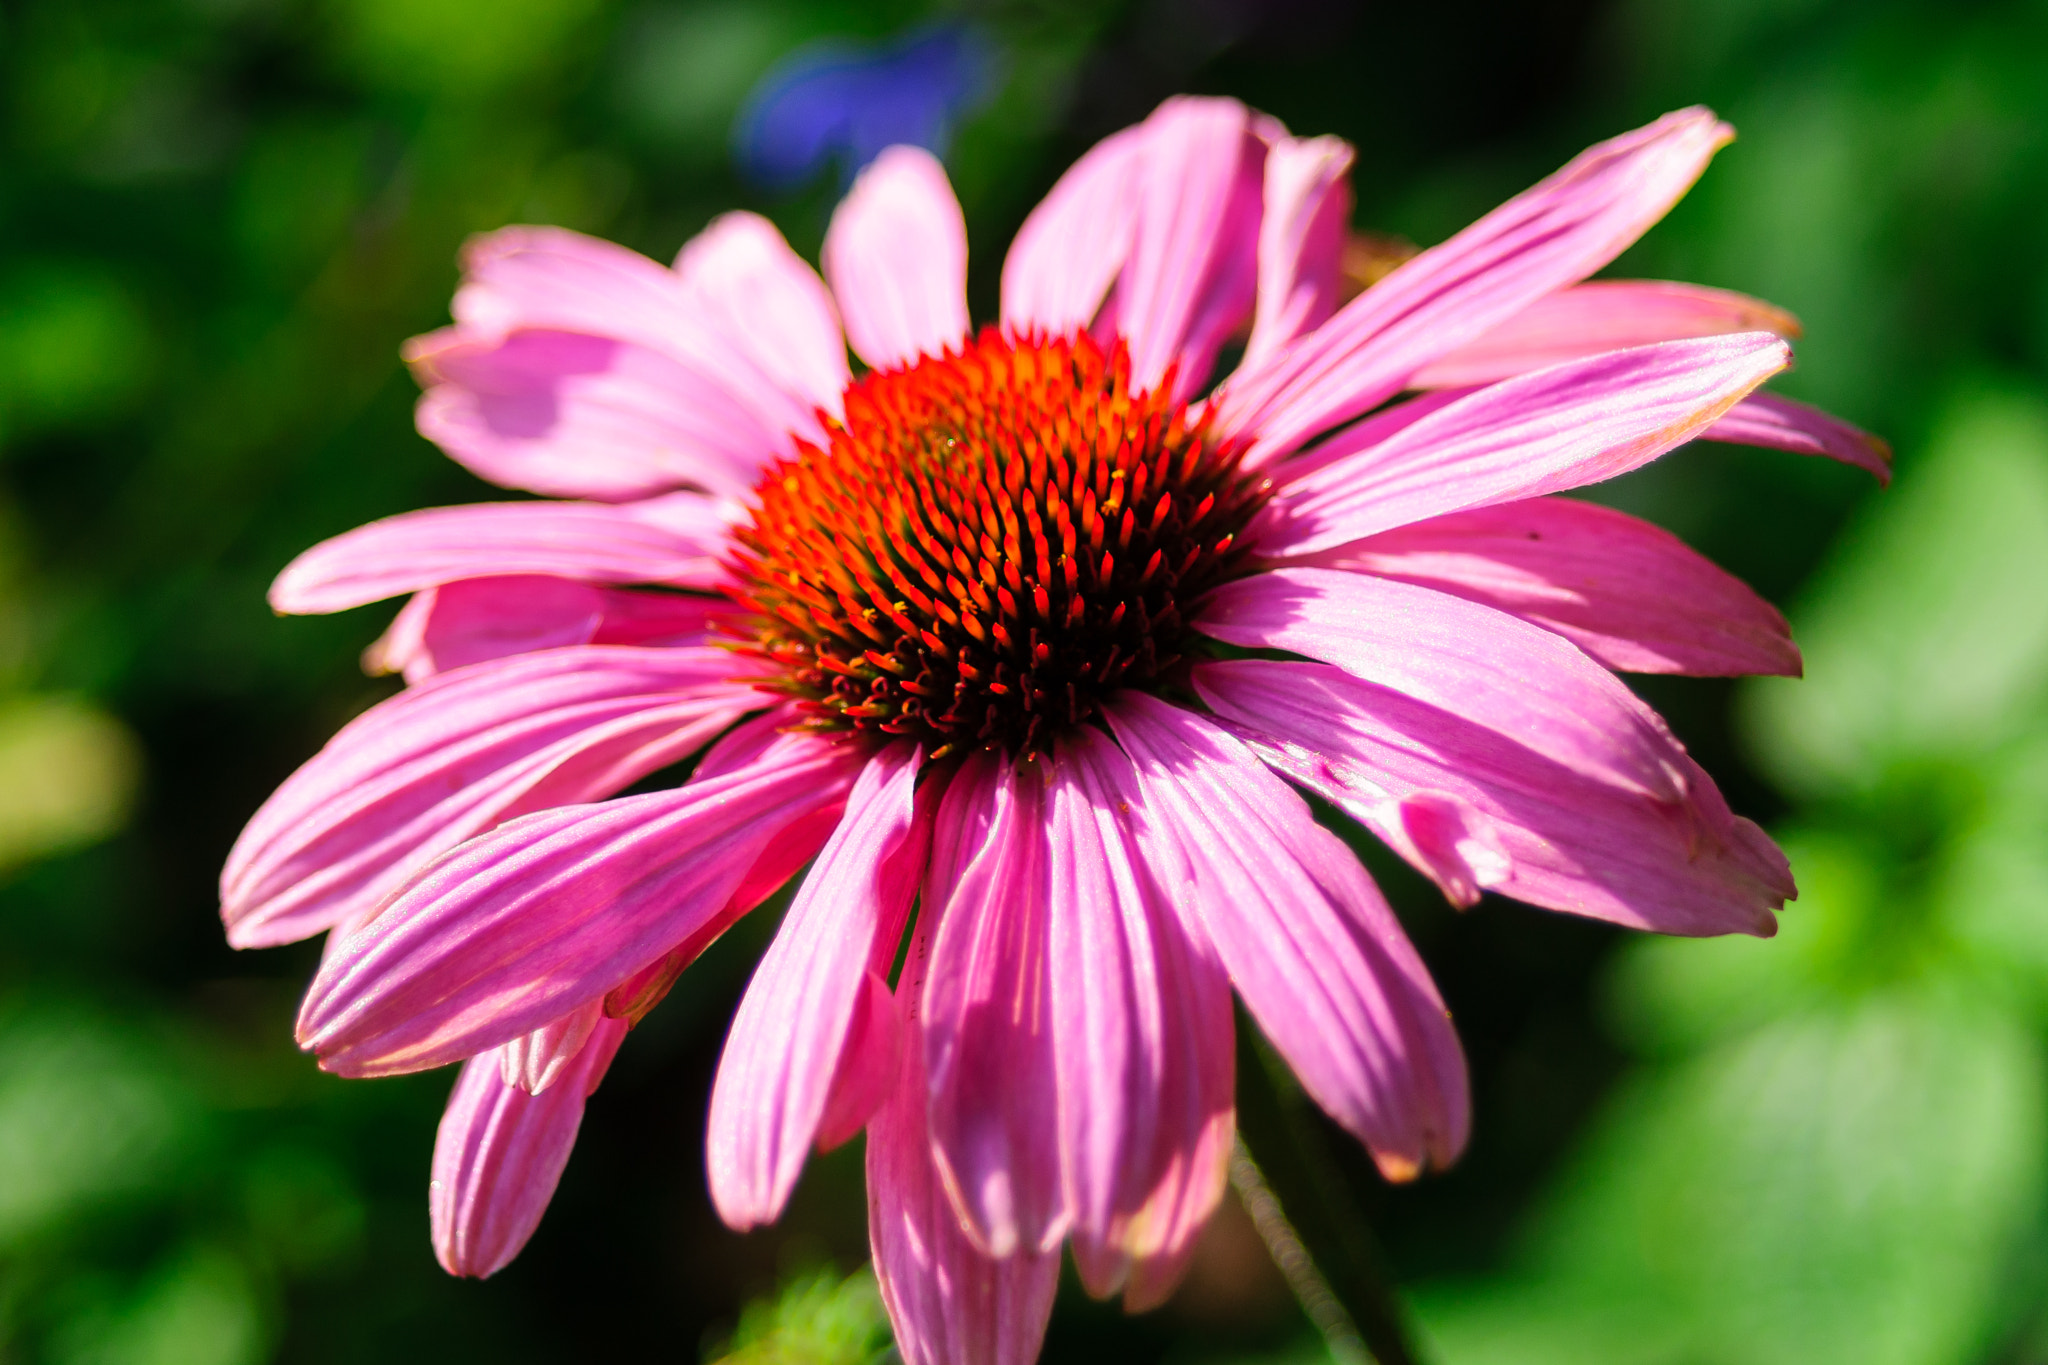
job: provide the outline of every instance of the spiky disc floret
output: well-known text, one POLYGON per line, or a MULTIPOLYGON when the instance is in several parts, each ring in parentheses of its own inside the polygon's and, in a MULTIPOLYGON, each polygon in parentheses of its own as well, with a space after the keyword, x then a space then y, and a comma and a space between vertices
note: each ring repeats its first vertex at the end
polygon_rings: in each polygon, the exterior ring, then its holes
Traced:
POLYGON ((822 726, 914 738, 936 754, 995 743, 1018 755, 1042 751, 1062 729, 1086 722, 1112 690, 1160 684, 1186 651, 1186 604, 1242 567, 1242 531, 1268 495, 1267 481, 1239 470, 1238 452, 1213 440, 1169 391, 1133 392, 1125 348, 1104 349, 1085 334, 1055 339, 1011 337, 989 329, 958 352, 867 375, 846 390, 844 422, 830 424, 827 447, 806 446, 763 476, 753 521, 736 533, 737 597, 749 610, 747 648, 777 663, 777 682, 822 726))

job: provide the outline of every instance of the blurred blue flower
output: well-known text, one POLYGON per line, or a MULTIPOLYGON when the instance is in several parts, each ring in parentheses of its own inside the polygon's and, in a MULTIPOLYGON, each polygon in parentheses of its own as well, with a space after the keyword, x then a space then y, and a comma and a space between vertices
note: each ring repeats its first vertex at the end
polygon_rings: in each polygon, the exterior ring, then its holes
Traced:
POLYGON ((884 148, 899 143, 918 145, 942 155, 958 116, 969 110, 991 89, 997 54, 976 30, 957 25, 919 28, 879 47, 828 38, 797 49, 762 76, 740 111, 734 126, 734 154, 744 174, 769 188, 790 188, 808 181, 827 163, 838 162, 845 182, 884 148))

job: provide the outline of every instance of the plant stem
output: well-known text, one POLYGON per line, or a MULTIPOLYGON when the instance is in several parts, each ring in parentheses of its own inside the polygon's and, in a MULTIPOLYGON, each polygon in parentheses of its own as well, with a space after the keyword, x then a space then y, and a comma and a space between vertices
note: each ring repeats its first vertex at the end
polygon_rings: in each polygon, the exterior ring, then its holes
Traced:
POLYGON ((1418 1360, 1380 1248, 1346 1188, 1293 1078, 1253 1029, 1241 1028, 1238 1098, 1239 1140, 1231 1161, 1230 1177, 1274 1260, 1338 1365, 1417 1365, 1418 1360))

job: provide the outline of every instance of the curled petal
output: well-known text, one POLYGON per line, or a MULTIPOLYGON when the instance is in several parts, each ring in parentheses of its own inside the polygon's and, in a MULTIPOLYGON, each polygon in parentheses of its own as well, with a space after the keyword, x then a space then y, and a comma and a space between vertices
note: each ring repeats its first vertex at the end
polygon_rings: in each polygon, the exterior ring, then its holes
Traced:
POLYGON ((999 1258, 1054 1250, 1066 1227, 1058 1157, 1057 1094, 1046 972, 1047 920, 1043 779, 1037 766, 1021 767, 981 750, 955 776, 938 815, 923 905, 936 925, 922 1004, 925 1057, 931 1096, 930 1124, 934 1156, 969 1234, 984 1251, 999 1258))
POLYGON ((585 1043, 605 1019, 601 1002, 594 1001, 507 1043, 497 1050, 504 1082, 537 1096, 554 1083, 582 1051, 585 1043))
POLYGON ((1166 101, 1144 124, 1145 152, 1134 168, 1137 203, 1130 248, 1111 303, 1115 330, 1129 341, 1134 386, 1154 389, 1172 368, 1179 397, 1188 397, 1205 386, 1221 345, 1251 311, 1257 288, 1259 231, 1265 143, 1255 132, 1250 111, 1233 99, 1178 97, 1166 101))
POLYGON ((1550 294, 1456 351, 1438 358, 1410 379, 1409 387, 1424 389, 1478 385, 1574 359, 1657 342, 1763 330, 1793 340, 1801 334, 1796 317, 1764 301, 1729 291, 1670 281, 1595 280, 1550 294))
POLYGON ((915 795, 921 756, 911 745, 897 744, 874 757, 855 784, 844 815, 794 899, 733 1020, 712 1092, 706 1151, 713 1202, 728 1225, 742 1231, 777 1218, 817 1137, 869 981, 877 970, 886 978, 922 873, 928 827, 915 819, 915 795))
POLYGON ((790 825, 842 802, 862 757, 851 747, 814 739, 802 755, 665 791, 526 815, 452 851, 415 876, 320 969, 301 1009, 298 1038, 330 1070, 347 1075, 379 1075, 426 1069, 504 1043, 605 994, 680 944, 700 947, 760 856, 790 825))
POLYGON ((708 308, 692 280, 626 248, 560 228, 515 226, 473 238, 462 255, 464 279, 454 298, 452 312, 461 331, 480 340, 495 341, 522 329, 572 332, 619 341, 662 353, 744 405, 767 431, 818 437, 813 396, 786 387, 728 332, 718 309, 708 308))
POLYGON ((1454 1159, 1467 1137, 1469 1106, 1463 1057, 1443 1004, 1418 957, 1358 861, 1334 835, 1316 825, 1307 805, 1246 748, 1207 719, 1136 692, 1123 693, 1107 710, 1113 730, 1135 766, 1127 794, 1145 861, 1169 884, 1180 916, 1206 933, 1253 1016, 1318 1104, 1367 1145, 1388 1178, 1403 1179, 1454 1159))
POLYGON ((616 646, 582 646, 488 662, 439 676, 382 703, 347 726, 279 788, 250 821, 229 854, 221 878, 222 911, 231 943, 245 948, 288 942, 365 915, 410 872, 463 841, 525 811, 601 798, 698 749, 763 699, 733 679, 733 656, 716 648, 640 649, 616 646))
POLYGON ((1731 815, 1708 776, 1688 763, 1689 801, 1673 807, 1589 778, 1471 722, 1321 664, 1246 660, 1200 665, 1192 679, 1204 701, 1269 764, 1345 809, 1463 905, 1488 889, 1540 906, 1646 929, 1689 935, 1775 932, 1773 913, 1795 891, 1783 856, 1752 824, 1731 815))
POLYGON ((476 504, 406 513, 373 522, 311 547, 284 569, 269 591, 270 606, 283 614, 319 614, 339 611, 458 580, 511 575, 542 575, 593 583, 653 583, 709 589, 722 579, 718 559, 727 545, 724 512, 717 503, 694 493, 676 493, 635 504, 544 502, 476 504))
POLYGON ((1450 239, 1404 263, 1324 323, 1259 366, 1242 368, 1221 388, 1217 409, 1220 434, 1251 436, 1253 462, 1287 454, 1318 434, 1377 406, 1403 388, 1424 365, 1482 335, 1555 290, 1574 284, 1608 263, 1661 217, 1695 181, 1714 152, 1734 135, 1708 111, 1694 107, 1589 149, 1559 171, 1450 239))
POLYGON ((363 657, 366 672, 401 674, 409 684, 471 664, 526 653, 585 644, 658 645, 702 645, 714 613, 721 609, 722 598, 613 589, 535 574, 461 580, 417 592, 363 657))
POLYGON ((1354 150, 1340 139, 1326 136, 1308 139, 1281 137, 1268 149, 1264 170, 1264 202, 1258 241, 1258 295, 1252 328, 1241 366, 1255 368, 1289 342, 1321 326, 1335 310, 1342 281, 1341 261, 1352 205, 1349 176, 1354 150))
POLYGON ((964 219, 940 162, 921 148, 898 146, 886 150, 862 172, 835 212, 823 246, 823 264, 854 351, 873 368, 907 365, 922 355, 938 355, 966 340, 970 326, 965 296, 967 247, 964 219))
POLYGON ((1663 343, 1575 361, 1491 385, 1430 411, 1367 447, 1347 433, 1330 443, 1347 451, 1341 459, 1319 454, 1318 467, 1289 483, 1259 541, 1269 554, 1303 555, 1448 512, 1535 497, 1605 480, 1638 467, 1704 432, 1763 381, 1789 364, 1789 348, 1769 332, 1663 343))
POLYGON ((607 337, 529 329, 492 339, 454 328, 414 340, 406 353, 427 387, 415 413, 419 431, 465 467, 490 482, 554 496, 617 502, 652 496, 692 485, 729 497, 744 494, 765 462, 792 452, 787 430, 768 425, 720 384, 660 351, 607 337))
POLYGON ((487 1051, 467 1061, 458 1079, 438 1131, 429 1192, 430 1223, 437 1259, 450 1274, 487 1278, 516 1257, 537 1228, 567 1163, 589 1095, 595 1091, 625 1035, 625 1024, 601 1020, 544 1093, 531 1093, 504 1078, 501 1054, 487 1051))
POLYGON ((1434 517, 1309 557, 1305 564, 1363 572, 1429 587, 1512 614, 1564 636, 1597 661, 1617 670, 1714 676, 1765 674, 1797 676, 1802 664, 1783 617, 1752 590, 1662 529, 1606 507, 1560 498, 1542 498, 1434 517))

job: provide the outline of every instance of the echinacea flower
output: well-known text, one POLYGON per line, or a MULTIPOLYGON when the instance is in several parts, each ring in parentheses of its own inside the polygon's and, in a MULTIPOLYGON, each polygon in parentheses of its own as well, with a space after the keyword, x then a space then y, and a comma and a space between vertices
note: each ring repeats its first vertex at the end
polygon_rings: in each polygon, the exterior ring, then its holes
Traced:
POLYGON ((708 1115, 709 1188, 735 1229, 775 1219, 811 1150, 866 1132, 875 1267, 907 1362, 1026 1362, 1036 1354, 1065 1241, 1089 1290, 1146 1306, 1170 1291, 1222 1189, 1233 1130, 1233 990, 1311 1095, 1398 1180, 1455 1158, 1468 1132, 1467 1075, 1442 999, 1367 874, 1299 793, 1324 796, 1467 906, 1484 893, 1665 933, 1769 933, 1793 887, 1785 861, 1613 672, 1797 673, 1799 658, 1776 611, 1661 529, 1558 493, 1623 473, 1701 435, 1829 455, 1885 473, 1882 444, 1812 410, 1754 392, 1789 361, 1790 318, 1757 300, 1676 283, 1585 282, 1671 207, 1731 133, 1695 108, 1606 143, 1345 302, 1349 151, 1219 99, 1178 99, 1087 153, 1026 221, 1004 264, 1000 325, 970 329, 963 216, 931 155, 894 147, 859 176, 825 237, 822 282, 758 216, 720 218, 666 268, 622 248, 553 228, 507 228, 470 245, 452 327, 412 343, 422 431, 476 473, 553 499, 412 512, 308 550, 274 586, 278 610, 321 613, 413 593, 371 658, 411 684, 345 728, 256 814, 223 873, 224 919, 240 947, 331 933, 298 1033, 330 1071, 365 1077, 466 1062, 441 1128, 430 1201, 436 1250, 453 1273, 491 1274, 532 1234, 613 1052, 709 941, 809 865, 734 1018, 708 1115), (697 753, 681 786, 615 794, 697 753))

